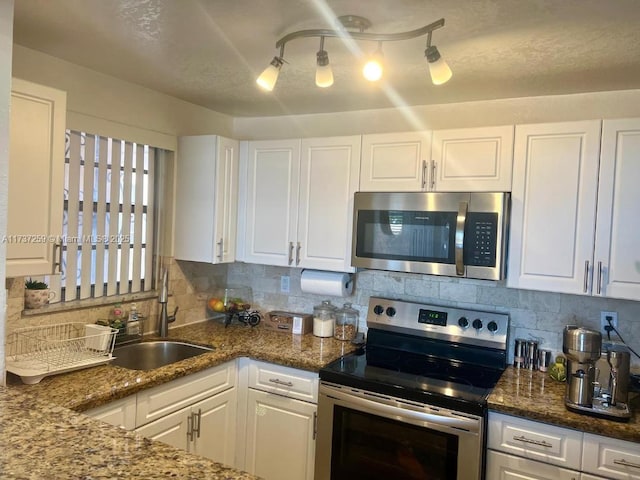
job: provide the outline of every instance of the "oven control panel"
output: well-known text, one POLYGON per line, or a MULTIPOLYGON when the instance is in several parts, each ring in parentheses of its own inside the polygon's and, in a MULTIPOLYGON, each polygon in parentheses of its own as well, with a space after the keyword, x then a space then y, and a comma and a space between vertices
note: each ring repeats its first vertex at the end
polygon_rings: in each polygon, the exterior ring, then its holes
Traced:
POLYGON ((506 349, 509 324, 509 315, 503 313, 471 310, 453 307, 431 305, 378 297, 370 297, 367 321, 368 327, 377 328, 451 341, 502 349, 506 349))

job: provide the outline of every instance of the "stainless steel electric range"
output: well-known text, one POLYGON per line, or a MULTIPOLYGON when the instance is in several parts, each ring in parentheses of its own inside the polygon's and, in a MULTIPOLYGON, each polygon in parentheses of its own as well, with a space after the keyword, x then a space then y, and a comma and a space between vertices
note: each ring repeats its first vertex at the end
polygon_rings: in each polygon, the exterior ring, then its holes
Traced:
POLYGON ((337 360, 321 370, 318 406, 318 433, 316 447, 315 480, 370 479, 406 479, 477 480, 483 478, 487 398, 505 368, 509 319, 507 314, 421 304, 376 297, 371 297, 367 317, 368 333, 364 349, 337 360))

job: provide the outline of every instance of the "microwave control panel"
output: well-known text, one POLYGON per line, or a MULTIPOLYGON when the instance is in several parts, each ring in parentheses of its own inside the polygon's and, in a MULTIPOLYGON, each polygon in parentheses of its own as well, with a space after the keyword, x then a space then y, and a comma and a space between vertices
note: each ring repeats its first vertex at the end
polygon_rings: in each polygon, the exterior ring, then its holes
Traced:
POLYGON ((498 231, 498 213, 476 212, 469 212, 466 221, 464 245, 464 263, 471 266, 494 267, 496 264, 496 251, 498 231))

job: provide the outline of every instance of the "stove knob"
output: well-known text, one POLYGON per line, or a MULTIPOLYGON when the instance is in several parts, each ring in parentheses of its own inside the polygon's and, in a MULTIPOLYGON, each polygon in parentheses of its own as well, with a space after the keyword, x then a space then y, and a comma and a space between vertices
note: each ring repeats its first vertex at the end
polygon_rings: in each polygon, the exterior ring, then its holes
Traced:
POLYGON ((472 324, 473 328, 477 330, 481 330, 483 328, 483 324, 482 320, 478 319, 475 319, 472 324))
POLYGON ((396 312, 396 309, 393 307, 388 307, 386 310, 386 312, 387 316, 391 317, 395 316, 396 312))
POLYGON ((493 333, 497 331, 498 329, 498 324, 494 321, 490 321, 487 326, 488 330, 493 333))
POLYGON ((468 328, 469 324, 469 322, 467 318, 463 316, 458 319, 458 324, 461 328, 465 329, 468 328))
POLYGON ((375 305, 373 310, 376 315, 380 315, 384 312, 384 308, 380 305, 375 305))

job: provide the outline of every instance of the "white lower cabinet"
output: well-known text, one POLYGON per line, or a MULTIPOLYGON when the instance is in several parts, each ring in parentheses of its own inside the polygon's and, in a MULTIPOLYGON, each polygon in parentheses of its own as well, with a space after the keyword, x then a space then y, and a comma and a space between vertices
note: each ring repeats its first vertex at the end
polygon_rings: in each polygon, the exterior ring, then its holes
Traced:
POLYGON ((114 401, 102 406, 86 411, 85 414, 91 417, 109 424, 128 430, 133 430, 136 426, 136 394, 119 400, 114 401))
POLYGON ((586 433, 490 411, 487 444, 486 480, 552 480, 640 480, 640 444, 586 433))
POLYGON ((245 469, 254 474, 267 480, 312 480, 314 471, 316 405, 270 393, 249 389, 247 415, 245 469))
POLYGON ((223 392, 136 429, 137 432, 150 439, 160 441, 176 447, 228 465, 234 465, 235 445, 236 389, 232 388, 223 392))
POLYGON ((487 454, 486 480, 579 480, 581 477, 581 472, 577 471, 539 462, 537 461, 495 451, 489 450, 487 454))

